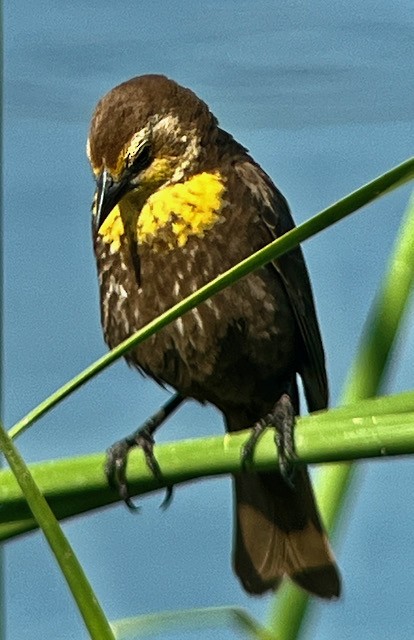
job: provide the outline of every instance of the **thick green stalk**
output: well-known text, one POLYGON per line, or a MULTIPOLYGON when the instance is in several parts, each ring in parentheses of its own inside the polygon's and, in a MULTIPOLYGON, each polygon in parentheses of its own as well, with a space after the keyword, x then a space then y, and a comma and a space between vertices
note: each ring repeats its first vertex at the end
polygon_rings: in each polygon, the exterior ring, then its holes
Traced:
POLYGON ((55 556, 79 609, 92 640, 115 640, 115 636, 85 575, 82 568, 48 504, 36 484, 28 468, 5 430, 0 424, 0 448, 3 452, 26 500, 34 517, 41 528, 55 556))
POLYGON ((9 435, 14 438, 99 372, 103 370, 131 349, 166 325, 242 277, 287 252, 302 242, 382 195, 410 180, 414 177, 414 158, 411 158, 332 205, 301 225, 290 231, 215 279, 158 317, 72 379, 31 411, 10 429, 9 435))
MULTIPOLYGON (((389 414, 374 414, 368 410, 375 406, 375 402, 356 405, 348 415, 341 409, 298 419, 295 434, 298 459, 306 463, 325 462, 414 453, 414 394, 410 394, 411 411, 389 414)), ((100 454, 34 464, 29 467, 34 479, 58 519, 74 515, 109 504, 119 499, 116 493, 109 488, 103 471, 105 454, 100 454)), ((201 477, 241 471, 241 448, 251 434, 248 430, 223 436, 187 440, 156 446, 156 454, 164 479, 163 485, 175 485, 201 477)), ((15 478, 10 471, 1 471, 0 476, 0 539, 11 537, 36 526, 15 478)), ((128 477, 131 494, 138 495, 159 489, 160 485, 148 469, 141 451, 131 451, 128 477)), ((257 470, 272 470, 277 465, 273 431, 269 430, 263 436, 255 449, 254 465, 257 470)), ((394 399, 394 406, 399 406, 400 399, 397 395, 394 399)))
MULTIPOLYGON (((412 288, 414 277, 414 196, 412 196, 403 222, 398 235, 388 269, 371 310, 360 343, 354 363, 351 367, 343 396, 344 405, 375 395, 380 389, 387 372, 387 368, 404 315, 412 288)), ((309 603, 309 599, 302 591, 290 584, 286 584, 278 595, 272 608, 269 625, 280 640, 296 640, 302 629, 309 603)), ((340 514, 352 476, 353 467, 349 464, 327 466, 320 475, 317 484, 317 495, 322 515, 328 530, 333 531, 340 514)))

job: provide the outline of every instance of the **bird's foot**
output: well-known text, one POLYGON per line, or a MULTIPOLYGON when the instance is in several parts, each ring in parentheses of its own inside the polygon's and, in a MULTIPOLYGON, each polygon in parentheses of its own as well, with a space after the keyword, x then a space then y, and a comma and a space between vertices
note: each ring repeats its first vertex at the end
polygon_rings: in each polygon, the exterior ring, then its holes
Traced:
MULTIPOLYGON (((107 450, 105 472, 109 485, 118 492, 119 496, 131 510, 139 509, 133 502, 129 493, 126 475, 127 462, 129 451, 135 447, 141 448, 144 454, 148 468, 159 482, 163 483, 162 473, 154 454, 154 433, 185 399, 178 393, 173 396, 133 434, 117 442, 107 450)), ((173 495, 173 486, 167 486, 166 494, 161 506, 165 508, 169 505, 173 495)))
MULTIPOLYGON (((154 439, 150 428, 147 422, 145 425, 129 436, 115 443, 107 450, 106 455, 105 473, 109 484, 113 489, 117 490, 120 497, 130 509, 135 511, 139 509, 134 503, 129 493, 126 472, 129 451, 133 448, 137 447, 142 449, 148 467, 156 479, 163 484, 163 478, 161 470, 154 454, 154 439)), ((173 493, 173 487, 169 485, 166 489, 166 494, 161 506, 165 509, 171 501, 173 493)))
POLYGON ((295 414, 293 406, 289 395, 284 393, 275 405, 272 411, 253 425, 251 435, 242 450, 242 463, 244 468, 248 468, 252 461, 256 444, 267 427, 274 427, 275 431, 275 442, 278 452, 279 466, 280 472, 286 482, 292 487, 294 486, 295 464, 296 456, 294 446, 294 436, 295 414))

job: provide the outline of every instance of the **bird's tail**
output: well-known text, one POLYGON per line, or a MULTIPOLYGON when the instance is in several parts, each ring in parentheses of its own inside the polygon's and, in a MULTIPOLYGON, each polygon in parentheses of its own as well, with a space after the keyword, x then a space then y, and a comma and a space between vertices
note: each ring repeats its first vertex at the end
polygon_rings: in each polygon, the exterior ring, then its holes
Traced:
POLYGON ((262 473, 242 473, 235 476, 236 522, 234 560, 235 571, 247 591, 254 594, 259 594, 276 588, 285 574, 304 589, 323 598, 338 597, 340 592, 340 578, 328 540, 320 520, 308 473, 305 467, 297 470, 294 481, 294 488, 290 487, 278 472, 262 473))

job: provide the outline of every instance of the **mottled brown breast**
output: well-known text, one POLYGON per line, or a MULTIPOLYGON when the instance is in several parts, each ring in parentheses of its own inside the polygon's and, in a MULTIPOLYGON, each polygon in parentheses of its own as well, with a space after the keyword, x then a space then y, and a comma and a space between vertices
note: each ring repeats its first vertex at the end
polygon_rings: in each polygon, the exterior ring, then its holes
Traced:
MULTIPOLYGON (((215 296, 164 329, 129 354, 127 360, 156 379, 168 383, 184 394, 213 402, 219 407, 251 401, 255 397, 263 404, 263 396, 269 396, 269 403, 274 402, 280 381, 290 380, 297 366, 299 348, 296 324, 285 289, 275 270, 270 266, 262 269, 215 296)), ((101 287, 102 321, 107 342, 112 347, 180 300, 268 242, 270 237, 257 209, 257 202, 272 198, 272 185, 256 175, 256 183, 252 183, 252 177, 258 170, 241 147, 228 138, 224 138, 219 168, 226 185, 226 204, 223 210, 224 221, 214 226, 201 237, 191 236, 185 246, 164 252, 155 252, 147 245, 138 246, 132 237, 123 236, 119 252, 112 254, 99 237, 94 239, 101 287), (136 251, 139 255, 139 282, 132 258, 136 251), (246 162, 252 171, 246 170, 246 162)))

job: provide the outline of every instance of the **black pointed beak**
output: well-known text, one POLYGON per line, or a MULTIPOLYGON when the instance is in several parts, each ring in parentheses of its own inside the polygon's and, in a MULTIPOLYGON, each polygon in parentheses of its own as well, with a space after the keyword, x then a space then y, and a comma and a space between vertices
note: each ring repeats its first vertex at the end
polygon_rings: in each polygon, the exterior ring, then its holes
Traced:
POLYGON ((106 169, 100 174, 97 183, 94 204, 94 218, 96 232, 116 205, 120 202, 124 195, 134 188, 129 179, 129 176, 122 177, 119 181, 115 181, 106 169))

